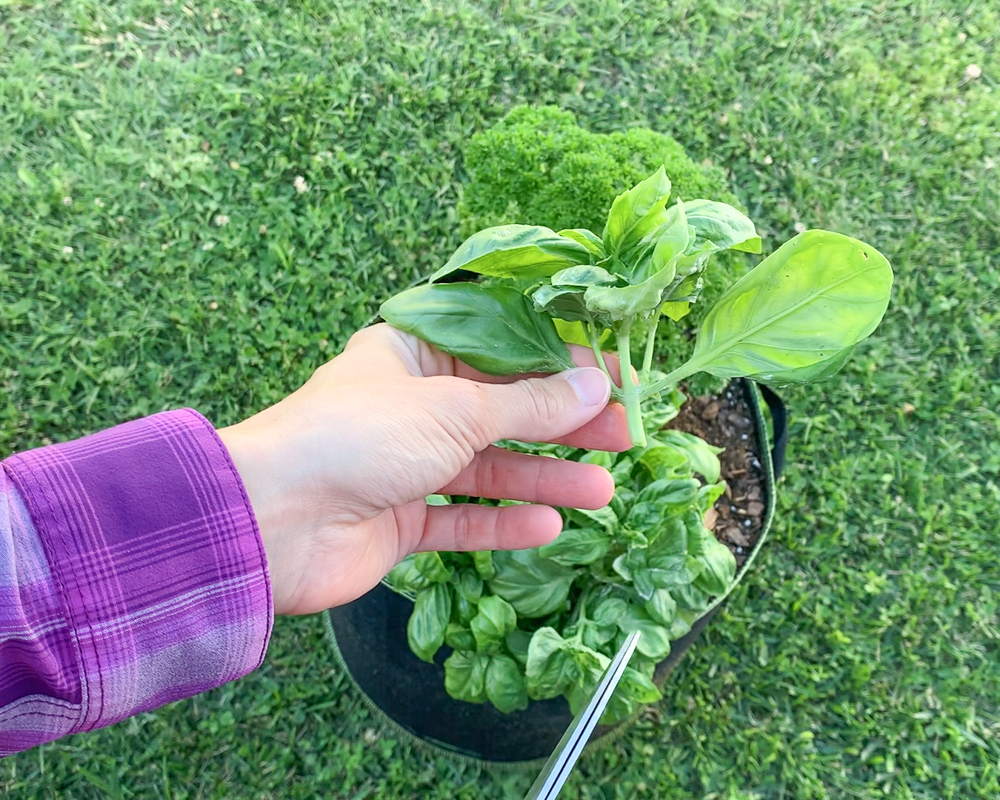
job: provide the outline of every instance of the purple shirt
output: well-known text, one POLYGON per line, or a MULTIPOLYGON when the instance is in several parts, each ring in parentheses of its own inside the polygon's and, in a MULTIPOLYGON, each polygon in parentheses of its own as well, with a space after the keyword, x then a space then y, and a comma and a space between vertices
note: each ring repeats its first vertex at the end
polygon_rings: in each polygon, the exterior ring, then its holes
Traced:
POLYGON ((105 726, 137 713, 211 689, 246 674, 261 665, 271 631, 273 612, 264 550, 248 498, 231 459, 211 424, 194 410, 187 409, 158 414, 74 441, 14 455, 0 466, 0 757, 69 734, 105 726))

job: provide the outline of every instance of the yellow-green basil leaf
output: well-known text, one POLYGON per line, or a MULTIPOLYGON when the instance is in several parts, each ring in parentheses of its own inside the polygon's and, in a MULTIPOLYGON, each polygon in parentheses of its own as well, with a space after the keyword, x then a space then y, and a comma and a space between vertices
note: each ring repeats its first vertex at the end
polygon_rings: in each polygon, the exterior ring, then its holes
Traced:
POLYGON ((761 253, 761 241, 752 221, 736 209, 724 203, 702 199, 687 201, 685 206, 688 222, 696 231, 695 242, 709 241, 720 250, 730 249, 752 253, 761 253))
POLYGON ((585 247, 594 257, 599 259, 604 257, 605 253, 602 240, 598 236, 588 229, 566 229, 558 232, 558 235, 568 238, 585 247))
POLYGON ((485 686, 486 694, 491 703, 500 711, 504 713, 509 713, 527 708, 528 698, 524 673, 515 660, 506 655, 494 655, 490 659, 486 674, 485 686))
POLYGON ((445 688, 447 693, 455 699, 476 703, 482 703, 486 701, 485 683, 489 657, 481 654, 464 651, 455 651, 446 660, 444 664, 445 672, 445 688))
POLYGON ((567 266, 588 263, 591 257, 590 249, 574 239, 560 235, 545 227, 511 224, 484 229, 473 235, 460 246, 445 265, 435 272, 430 279, 431 284, 460 269, 495 277, 533 279, 549 276, 567 266))
POLYGON ((722 377, 749 376, 766 382, 774 375, 790 376, 795 371, 828 361, 868 336, 880 323, 888 304, 893 277, 889 263, 878 251, 863 242, 836 233, 814 230, 794 237, 731 287, 703 320, 688 368, 722 377))
POLYGON ((443 643, 451 614, 451 590, 447 584, 436 583, 418 592, 407 626, 407 638, 411 649, 420 659, 432 663, 435 654, 443 643))
POLYGON ((535 311, 531 301, 517 290, 499 286, 486 287, 470 283, 424 285, 402 292, 382 304, 380 311, 383 318, 395 328, 410 333, 483 372, 494 375, 506 375, 533 372, 557 372, 574 367, 567 348, 560 338, 550 318, 535 311))
POLYGON ((520 617, 544 617, 562 608, 566 601, 571 584, 577 575, 576 571, 541 557, 536 549, 511 551, 497 551, 492 555, 496 573, 493 579, 488 582, 492 592, 508 601, 520 617))
POLYGON ((719 480, 721 468, 718 456, 724 449, 711 445, 699 437, 689 433, 675 430, 665 430, 657 435, 666 444, 671 445, 681 450, 686 455, 689 462, 694 471, 704 476, 709 483, 715 483, 719 480))
POLYGON ((388 574, 385 580, 393 590, 399 593, 412 592, 417 592, 428 587, 431 582, 417 567, 415 563, 416 554, 411 554, 398 563, 388 574))
POLYGON ((626 260, 630 261, 634 260, 629 276, 629 283, 637 284, 670 267, 670 280, 677 274, 677 264, 686 251, 689 241, 690 229, 686 219, 685 207, 680 201, 662 212, 662 223, 641 242, 636 247, 634 251, 625 255, 626 260))
POLYGON ((508 634, 516 628, 517 618, 514 608, 506 601, 500 597, 494 596, 487 596, 480 600, 477 614, 471 621, 469 626, 475 639, 478 651, 485 652, 495 650, 508 634))
POLYGON ((550 277, 552 286, 583 287, 594 285, 607 285, 614 284, 619 280, 618 276, 613 275, 601 267, 590 265, 580 265, 561 270, 550 277))
POLYGON ((610 210, 602 237, 606 252, 613 254, 625 251, 635 244, 661 224, 663 211, 670 194, 671 185, 662 166, 653 175, 617 197, 614 201, 610 210))

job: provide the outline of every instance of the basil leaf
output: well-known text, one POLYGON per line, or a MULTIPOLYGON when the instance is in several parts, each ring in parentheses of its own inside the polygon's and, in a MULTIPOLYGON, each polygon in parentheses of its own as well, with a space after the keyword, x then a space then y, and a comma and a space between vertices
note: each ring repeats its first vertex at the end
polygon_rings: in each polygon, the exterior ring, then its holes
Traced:
POLYGON ((654 174, 631 189, 621 194, 613 201, 602 236, 606 252, 613 254, 627 250, 660 225, 660 218, 670 194, 671 185, 662 166, 654 174))
POLYGON ((644 608, 651 619, 658 623, 669 627, 672 623, 677 611, 677 604, 667 589, 659 588, 654 591, 652 595, 644 604, 644 608))
POLYGON ((677 273, 677 263, 684 254, 688 246, 690 229, 686 219, 686 206, 678 201, 674 206, 664 211, 661 216, 661 224, 637 246, 636 250, 640 253, 634 261, 634 266, 629 276, 629 283, 636 284, 643 282, 665 270, 669 270, 669 278, 664 285, 668 284, 677 273))
POLYGON ((414 565, 417 571, 425 577, 431 583, 442 583, 451 579, 451 572, 444 564, 438 552, 421 552, 414 555, 414 565))
POLYGON ((704 476, 708 483, 715 483, 719 481, 721 469, 718 456, 725 449, 710 445, 699 437, 692 434, 676 430, 664 430, 658 436, 663 442, 679 449, 685 454, 694 471, 704 476))
MULTIPOLYGON (((592 317, 584 301, 584 290, 576 287, 562 287, 550 285, 544 285, 531 294, 531 300, 537 312, 544 313, 565 321, 576 322, 589 321, 592 317)), ((590 346, 588 341, 585 346, 590 346)))
POLYGON ((553 275, 550 280, 553 287, 567 287, 584 288, 595 285, 609 285, 614 284, 620 279, 599 266, 587 265, 580 265, 561 270, 553 275))
POLYGON ((571 685, 581 678, 582 672, 580 668, 572 657, 563 638, 552 627, 543 627, 534 633, 528 647, 528 654, 526 666, 527 690, 530 697, 537 700, 547 699, 561 695, 571 685))
POLYGON ((656 589, 650 569, 639 569, 632 572, 632 579, 633 587, 636 593, 643 601, 647 601, 651 599, 656 589))
POLYGON ((492 551, 474 551, 471 554, 477 572, 482 579, 487 581, 491 579, 495 576, 495 569, 493 563, 493 555, 492 551))
POLYGON ((671 590, 671 594, 677 603, 679 616, 685 612, 691 612, 697 616, 707 608, 710 598, 705 592, 691 584, 692 585, 680 586, 671 590))
POLYGON ((558 232, 558 235, 571 239, 586 248, 596 259, 604 258, 605 252, 602 240, 598 236, 588 229, 566 229, 558 232))
POLYGON ((578 460, 578 463, 595 464, 604 468, 610 470, 614 463, 616 454, 610 452, 597 450, 591 450, 584 453, 578 460))
POLYGON ((851 345, 832 356, 807 367, 803 367, 787 370, 778 370, 770 372, 766 380, 769 385, 777 386, 801 384, 819 381, 829 377, 839 371, 847 362, 853 354, 858 345, 851 345))
POLYGON ((624 672, 621 680, 600 720, 601 724, 613 724, 626 720, 634 714, 638 706, 655 702, 662 698, 660 691, 646 675, 630 666, 624 672))
POLYGON ((472 633, 465 624, 456 622, 452 622, 448 624, 445 632, 444 643, 454 650, 474 651, 476 648, 476 642, 472 633))
POLYGON ((693 583, 695 587, 711 595, 717 596, 725 593, 734 580, 737 566, 735 558, 729 548, 717 540, 710 532, 706 531, 702 545, 702 554, 696 557, 704 567, 693 583))
POLYGON ((718 499, 725 493, 726 484, 723 480, 715 484, 708 484, 700 488, 696 500, 697 506, 703 513, 713 506, 718 499))
POLYGON ((695 199, 684 204, 688 222, 696 231, 696 242, 700 243, 708 241, 720 250, 731 249, 752 253, 761 253, 761 240, 752 221, 736 209, 724 203, 701 199, 695 199))
POLYGON ((676 477, 688 464, 688 457, 683 451, 674 446, 663 444, 657 440, 647 440, 648 444, 647 449, 642 452, 638 459, 638 463, 642 465, 654 480, 676 477))
POLYGON ((417 592, 428 587, 431 582, 417 568, 415 562, 415 554, 411 554, 398 563, 388 574, 385 579, 391 588, 398 593, 417 592))
POLYGON ((509 633, 516 628, 517 617, 513 607, 501 597, 488 596, 479 601, 478 612, 470 623, 470 628, 475 639, 477 652, 494 652, 509 633))
POLYGON ((593 696, 610 659, 604 658, 604 666, 597 664, 588 665, 581 668, 582 674, 575 684, 570 686, 566 692, 566 697, 572 714, 577 715, 587 704, 593 696))
POLYGON ((483 703, 486 699, 485 685, 487 668, 489 663, 489 657, 481 654, 461 651, 455 651, 444 661, 445 675, 445 688, 448 695, 455 699, 475 703, 483 703))
POLYGON ((486 694, 491 703, 500 711, 504 713, 509 713, 527 708, 528 698, 525 678, 520 666, 509 656, 495 655, 490 658, 486 673, 485 686, 486 694))
POLYGON ((593 528, 568 528, 563 530, 552 543, 540 547, 538 551, 541 556, 567 566, 591 564, 604 556, 612 543, 606 532, 593 528))
POLYGON ((705 371, 718 377, 751 377, 766 382, 776 375, 788 377, 796 371, 828 361, 868 336, 883 318, 889 299, 893 277, 888 261, 875 249, 850 237, 825 231, 808 231, 790 240, 732 286, 709 312, 702 323, 693 354, 683 372, 705 371))
POLYGON ((448 585, 439 583, 422 590, 417 594, 413 609, 407 625, 407 637, 410 648, 422 660, 432 663, 435 654, 444 642, 445 634, 451 614, 451 591, 448 585))
POLYGON ((458 596, 462 597, 473 603, 478 603, 482 595, 483 587, 483 580, 475 573, 467 569, 460 572, 454 584, 455 590, 458 596))
POLYGON ((471 236, 459 247, 446 264, 430 277, 431 284, 458 270, 465 270, 493 277, 534 279, 548 276, 568 266, 590 262, 590 248, 569 237, 560 235, 545 227, 510 224, 484 229, 471 236))
POLYGON ((618 518, 610 507, 606 506, 598 509, 564 509, 567 518, 584 527, 592 526, 594 522, 610 534, 614 532, 619 523, 618 518))
POLYGON ((526 664, 529 644, 532 637, 532 634, 519 629, 515 629, 509 632, 505 638, 505 642, 508 650, 515 659, 522 665, 526 664))
POLYGON ((531 301, 517 290, 500 286, 485 286, 469 283, 421 285, 392 297, 381 306, 380 314, 393 327, 412 334, 481 371, 493 375, 505 375, 532 372, 558 372, 573 367, 567 347, 559 337, 550 318, 535 311, 531 301))
POLYGON ((639 630, 641 634, 636 649, 642 654, 657 661, 662 660, 670 653, 670 640, 668 630, 651 619, 645 610, 633 604, 629 604, 625 613, 619 623, 619 628, 626 634, 639 630))
POLYGON ((693 623, 697 618, 698 614, 694 612, 679 609, 669 627, 669 636, 672 641, 676 641, 689 633, 692 627, 693 623))
POLYGON ((619 598, 607 598, 598 603, 591 614, 591 619, 599 625, 606 626, 617 625, 619 621, 626 611, 627 603, 623 600, 619 598))
POLYGON ((492 555, 497 575, 488 583, 492 592, 508 601, 521 617, 542 617, 561 609, 568 597, 570 586, 576 576, 576 571, 541 557, 536 549, 511 551, 497 551, 492 555))
POLYGON ((668 265, 640 283, 623 287, 589 286, 584 292, 584 302, 587 310, 594 316, 607 317, 614 321, 630 320, 640 315, 655 310, 660 304, 664 289, 673 282, 674 274, 673 268, 668 265))

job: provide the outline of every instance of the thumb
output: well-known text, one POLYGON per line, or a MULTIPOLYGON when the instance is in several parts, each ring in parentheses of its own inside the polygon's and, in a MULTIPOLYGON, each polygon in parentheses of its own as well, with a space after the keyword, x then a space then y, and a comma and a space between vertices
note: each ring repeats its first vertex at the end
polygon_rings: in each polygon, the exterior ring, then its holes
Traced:
POLYGON ((483 426, 493 438, 483 446, 499 439, 514 439, 522 441, 549 441, 575 431, 598 415, 608 402, 611 390, 610 380, 601 369, 590 367, 569 370, 549 377, 524 379, 507 384, 479 384, 485 388, 487 399, 485 411, 489 418, 483 426))

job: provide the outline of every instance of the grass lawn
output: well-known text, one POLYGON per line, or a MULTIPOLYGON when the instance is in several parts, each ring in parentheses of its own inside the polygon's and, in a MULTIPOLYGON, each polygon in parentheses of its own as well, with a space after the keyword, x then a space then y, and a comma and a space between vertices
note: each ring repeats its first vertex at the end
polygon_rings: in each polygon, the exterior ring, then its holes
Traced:
MULTIPOLYGON (((339 349, 386 295, 440 264, 458 243, 454 210, 462 182, 462 143, 521 102, 558 104, 601 133, 643 124, 671 134, 695 157, 721 165, 772 249, 802 225, 838 230, 869 241, 890 257, 898 277, 887 319, 844 372, 825 384, 787 392, 794 424, 777 525, 763 556, 669 686, 666 699, 615 745, 583 760, 565 798, 995 798, 1000 794, 1000 20, 995 4, 962 0, 817 0, 401 2, 218 0, 218 6, 169 0, 0 0, 0 454, 62 440, 167 408, 193 406, 223 426, 285 395, 339 349)), ((333 666, 318 617, 278 620, 265 666, 239 682, 98 732, 76 736, 0 761, 0 793, 7 797, 518 798, 531 776, 495 773, 423 752, 379 727, 333 666)))

